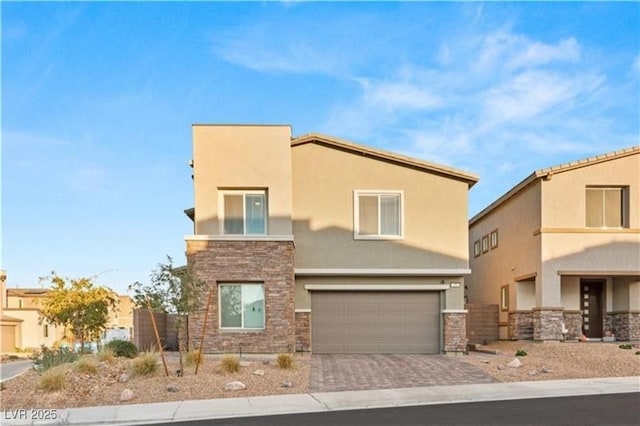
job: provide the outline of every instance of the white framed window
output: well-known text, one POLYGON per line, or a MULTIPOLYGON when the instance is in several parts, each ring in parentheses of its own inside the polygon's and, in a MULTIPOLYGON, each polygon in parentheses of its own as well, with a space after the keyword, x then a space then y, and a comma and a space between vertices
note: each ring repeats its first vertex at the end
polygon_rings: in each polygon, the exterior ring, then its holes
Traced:
POLYGON ((501 287, 501 310, 504 311, 508 311, 509 309, 509 285, 505 285, 501 287))
POLYGON ((219 205, 222 233, 226 235, 267 235, 267 194, 266 190, 220 190, 220 196, 219 205))
POLYGON ((403 216, 404 212, 403 199, 403 191, 398 191, 354 190, 354 239, 399 239, 403 237, 403 216))
POLYGON ((498 247, 498 229, 496 229, 492 231, 490 235, 490 245, 491 249, 494 249, 498 247))
POLYGON ((481 249, 480 240, 478 240, 474 242, 474 257, 477 257, 481 255, 481 249))
POLYGON ((255 330, 261 330, 265 328, 265 309, 264 284, 244 283, 241 284, 235 283, 233 284, 219 284, 219 328, 224 329, 255 330))
POLYGON ((625 226, 625 214, 626 192, 624 187, 586 187, 586 227, 593 228, 621 228, 625 226))
POLYGON ((484 235, 486 236, 482 237, 482 253, 485 253, 489 251, 489 235, 484 235))

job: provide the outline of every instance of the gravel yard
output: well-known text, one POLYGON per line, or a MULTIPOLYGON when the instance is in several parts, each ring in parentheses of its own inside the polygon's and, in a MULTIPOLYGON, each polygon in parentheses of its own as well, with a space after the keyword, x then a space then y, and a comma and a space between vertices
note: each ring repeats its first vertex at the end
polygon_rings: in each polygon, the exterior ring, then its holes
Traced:
POLYGON ((471 351, 469 357, 464 357, 465 361, 478 367, 503 382, 568 379, 605 377, 640 376, 640 355, 636 355, 640 345, 636 345, 631 349, 620 349, 619 345, 626 342, 607 343, 597 342, 583 342, 579 343, 561 342, 499 341, 481 347, 487 349, 498 350, 499 354, 494 355, 471 351), (522 362, 522 367, 514 368, 506 365, 517 357, 522 362), (525 350, 526 356, 516 357, 514 353, 519 350, 525 350))
POLYGON ((185 368, 184 377, 177 377, 178 361, 174 355, 168 360, 170 376, 166 378, 162 364, 152 377, 130 377, 126 383, 119 383, 121 373, 128 373, 131 360, 124 358, 118 358, 111 362, 101 362, 97 374, 77 373, 70 364, 57 367, 66 370, 67 385, 63 391, 49 393, 36 389, 39 377, 38 373, 32 370, 15 379, 5 382, 6 388, 1 392, 0 405, 2 410, 22 408, 63 408, 89 406, 148 403, 187 400, 301 393, 308 392, 309 368, 309 356, 295 356, 293 369, 279 369, 274 356, 265 357, 243 356, 239 373, 224 373, 220 371, 220 363, 218 357, 206 356, 196 377, 194 373, 195 366, 185 368), (246 390, 224 391, 225 384, 234 381, 240 381, 246 385, 246 390), (132 400, 120 403, 120 396, 124 389, 131 389, 135 395, 132 400), (252 374, 257 370, 263 370, 264 376, 252 374), (290 382, 293 387, 282 387, 283 382, 290 382), (170 392, 167 387, 175 387, 170 392))

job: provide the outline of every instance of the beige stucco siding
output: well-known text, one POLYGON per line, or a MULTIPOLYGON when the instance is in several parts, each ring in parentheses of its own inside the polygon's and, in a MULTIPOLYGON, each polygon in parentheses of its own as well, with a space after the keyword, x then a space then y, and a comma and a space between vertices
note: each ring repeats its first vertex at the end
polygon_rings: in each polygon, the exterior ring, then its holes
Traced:
POLYGON ((296 268, 467 268, 467 203, 468 183, 431 173, 312 143, 292 147, 293 173, 293 224, 296 246, 296 268), (403 192, 404 216, 404 238, 396 240, 354 240, 354 190, 398 190, 403 192))
POLYGON ((193 152, 195 215, 195 234, 220 235, 219 212, 219 189, 263 189, 267 190, 268 208, 268 218, 267 231, 269 235, 292 235, 291 220, 292 203, 291 190, 291 130, 289 126, 235 126, 193 125, 193 152))
POLYGON ((542 228, 586 228, 586 186, 628 186, 628 204, 626 208, 628 215, 628 228, 640 228, 640 172, 640 154, 636 154, 552 175, 550 179, 544 181, 542 196, 542 228))
POLYGON ((43 344, 50 347, 57 341, 64 336, 63 327, 57 327, 53 325, 48 325, 48 336, 44 337, 44 325, 39 323, 39 311, 34 309, 4 309, 5 314, 15 318, 23 320, 17 327, 20 332, 17 338, 17 343, 22 348, 39 348, 43 344))
MULTIPOLYGON (((497 303, 500 299, 501 286, 514 283, 517 278, 539 273, 540 237, 533 234, 540 226, 540 182, 536 181, 527 187, 470 227, 469 243, 471 274, 467 279, 467 293, 469 300, 475 303, 497 303), (494 229, 498 229, 498 247, 474 257, 474 243, 489 235, 494 229)), ((530 303, 517 301, 517 295, 529 294, 524 290, 510 287, 510 296, 516 296, 515 302, 519 308, 530 303)), ((502 316, 500 321, 506 321, 506 312, 502 316)), ((511 302, 510 309, 515 309, 511 302)))

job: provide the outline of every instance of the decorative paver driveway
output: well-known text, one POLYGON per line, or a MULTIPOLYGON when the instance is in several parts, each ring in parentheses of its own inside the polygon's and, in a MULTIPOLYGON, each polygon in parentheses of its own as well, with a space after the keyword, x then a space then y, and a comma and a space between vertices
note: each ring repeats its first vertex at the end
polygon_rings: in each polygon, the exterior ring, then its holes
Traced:
POLYGON ((311 360, 310 392, 321 392, 380 389, 448 385, 491 383, 500 382, 476 367, 461 360, 462 356, 432 355, 375 355, 353 354, 327 355, 313 354, 311 360))

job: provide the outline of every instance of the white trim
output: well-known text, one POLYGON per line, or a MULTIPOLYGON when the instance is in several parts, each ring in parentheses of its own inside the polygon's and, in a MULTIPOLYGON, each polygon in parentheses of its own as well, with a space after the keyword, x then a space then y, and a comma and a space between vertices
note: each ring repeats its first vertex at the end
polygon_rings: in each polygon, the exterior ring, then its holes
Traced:
POLYGON ((575 271, 567 270, 569 271, 560 270, 557 271, 558 275, 565 276, 640 276, 640 270, 632 271, 634 270, 629 271, 613 270, 609 271, 597 270, 581 270, 575 271))
POLYGON ((304 289, 312 291, 367 291, 375 290, 384 291, 436 291, 450 289, 449 284, 400 284, 396 285, 390 284, 383 284, 379 285, 371 284, 308 284, 304 286, 304 289))
POLYGON ((294 235, 225 235, 203 234, 197 234, 195 235, 184 235, 184 241, 294 241, 294 235))
POLYGON ((311 309, 309 308, 297 308, 299 309, 295 309, 295 313, 310 313, 311 311, 311 309))
POLYGON ((443 308, 442 313, 468 313, 468 310, 464 309, 444 309, 443 308))
POLYGON ((245 236, 254 235, 264 235, 268 234, 268 221, 269 215, 267 189, 238 189, 229 188, 218 190, 218 206, 219 228, 222 235, 241 235, 245 236), (242 195, 242 201, 243 229, 243 234, 224 234, 224 209, 225 205, 224 200, 225 195, 242 195), (264 226, 265 234, 247 234, 246 229, 247 225, 246 210, 246 195, 262 195, 264 198, 264 226))
POLYGON ((355 240, 400 240, 404 239, 404 190, 353 190, 353 205, 354 209, 353 224, 353 234, 355 240), (359 195, 378 195, 378 232, 380 232, 380 222, 381 218, 380 211, 380 195, 397 195, 400 197, 399 228, 399 235, 383 235, 379 234, 373 235, 359 235, 359 195))
POLYGON ((347 275, 370 276, 445 276, 456 277, 471 274, 471 270, 467 268, 434 269, 418 268, 414 269, 390 268, 295 268, 295 274, 301 276, 340 276, 347 275))

